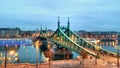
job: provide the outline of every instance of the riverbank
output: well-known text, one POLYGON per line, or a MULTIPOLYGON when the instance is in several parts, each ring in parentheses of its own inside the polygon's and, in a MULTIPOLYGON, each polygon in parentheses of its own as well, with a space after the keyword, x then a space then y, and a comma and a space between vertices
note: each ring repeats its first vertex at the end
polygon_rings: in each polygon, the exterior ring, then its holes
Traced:
MULTIPOLYGON (((84 67, 83 64, 83 59, 80 58, 79 60, 64 60, 50 61, 42 63, 36 64, 38 65, 34 64, 25 63, 19 64, 7 64, 7 68, 36 68, 37 65, 38 67, 39 68, 116 68, 116 65, 114 64, 107 63, 106 61, 99 59, 96 61, 99 63, 95 64, 95 58, 89 59, 85 59, 84 63, 84 67)), ((0 68, 4 68, 4 64, 2 65, 0 65, 0 68)))

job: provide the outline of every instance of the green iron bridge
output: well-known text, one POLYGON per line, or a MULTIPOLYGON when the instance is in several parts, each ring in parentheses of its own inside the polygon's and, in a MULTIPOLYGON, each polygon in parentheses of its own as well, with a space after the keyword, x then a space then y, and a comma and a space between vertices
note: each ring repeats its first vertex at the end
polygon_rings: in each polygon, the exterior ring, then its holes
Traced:
MULTIPOLYGON (((79 35, 74 32, 70 30, 70 26, 69 19, 68 17, 68 24, 67 28, 63 27, 65 28, 60 27, 60 20, 58 16, 58 27, 56 31, 50 36, 44 36, 49 39, 48 40, 60 45, 64 47, 70 49, 68 50, 74 51, 79 54, 82 52, 80 51, 84 51, 83 50, 87 52, 89 54, 96 58, 101 58, 100 55, 97 54, 96 51, 98 48, 98 46, 93 44, 92 44, 79 36, 79 35)), ((99 48, 99 53, 102 53, 113 56, 117 56, 117 54, 113 52, 106 50, 102 48, 99 48)))

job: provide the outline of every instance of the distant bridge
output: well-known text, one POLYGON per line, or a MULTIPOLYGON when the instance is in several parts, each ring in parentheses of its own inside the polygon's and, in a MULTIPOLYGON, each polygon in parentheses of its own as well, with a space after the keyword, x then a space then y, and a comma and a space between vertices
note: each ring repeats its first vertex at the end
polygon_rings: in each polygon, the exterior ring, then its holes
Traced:
POLYGON ((32 40, 27 38, 1 38, 0 41, 0 46, 7 46, 20 45, 31 45, 32 44, 32 40))

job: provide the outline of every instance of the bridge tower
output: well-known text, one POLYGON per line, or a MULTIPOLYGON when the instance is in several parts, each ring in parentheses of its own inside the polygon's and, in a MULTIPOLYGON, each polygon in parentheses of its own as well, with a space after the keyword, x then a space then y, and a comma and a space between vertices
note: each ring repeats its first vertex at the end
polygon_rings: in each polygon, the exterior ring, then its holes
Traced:
POLYGON ((60 17, 58 15, 58 30, 60 27, 60 17))
POLYGON ((70 18, 68 16, 68 27, 66 28, 70 29, 70 24, 69 20, 70 18))
POLYGON ((69 20, 70 18, 68 16, 68 23, 67 30, 68 34, 67 32, 69 38, 70 36, 70 24, 69 20))
POLYGON ((58 15, 58 30, 57 34, 58 32, 58 38, 60 35, 59 31, 60 27, 60 17, 58 15))
POLYGON ((47 34, 47 28, 46 26, 45 31, 47 34))
POLYGON ((41 25, 40 34, 41 36, 43 32, 42 33, 43 29, 42 31, 42 27, 41 25))

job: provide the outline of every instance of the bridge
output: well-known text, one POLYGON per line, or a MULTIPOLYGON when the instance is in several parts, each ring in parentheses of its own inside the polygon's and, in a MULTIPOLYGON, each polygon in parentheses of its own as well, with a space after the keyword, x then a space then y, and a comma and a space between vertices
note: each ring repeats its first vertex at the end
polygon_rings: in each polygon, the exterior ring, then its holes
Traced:
MULTIPOLYGON (((111 62, 115 62, 116 64, 116 56, 118 56, 117 53, 115 53, 105 49, 99 47, 99 45, 95 45, 87 41, 83 38, 81 37, 76 33, 70 29, 70 22, 68 17, 68 26, 66 27, 61 27, 60 24, 60 20, 58 17, 58 27, 54 33, 52 34, 43 34, 43 35, 41 34, 40 36, 47 38, 49 41, 54 42, 54 43, 62 46, 72 51, 74 51, 79 54, 81 54, 82 51, 85 51, 90 55, 96 58, 103 58, 103 54, 104 54, 104 58, 108 58, 106 60, 111 62), (97 51, 99 50, 99 52, 95 52, 97 51)), ((25 38, 18 38, 20 39, 16 38, 12 39, 14 38, 4 39, 1 38, 0 41, 0 46, 5 46, 10 45, 8 46, 17 45, 29 45, 33 44, 31 39, 25 38)), ((14 62, 15 58, 19 55, 14 55, 16 56, 12 57, 12 61, 8 61, 10 62, 14 62)), ((4 58, 0 58, 1 59, 5 60, 4 59, 4 58)))
POLYGON ((74 51, 79 54, 82 54, 80 53, 84 50, 85 51, 90 55, 96 58, 101 58, 101 54, 103 54, 116 57, 118 55, 116 53, 109 51, 105 49, 99 47, 99 45, 95 45, 87 41, 81 37, 76 33, 70 29, 70 22, 68 17, 68 23, 67 27, 61 27, 60 24, 60 19, 58 16, 58 27, 56 31, 51 35, 48 34, 48 36, 46 35, 40 35, 45 37, 49 39, 48 40, 64 47, 70 49, 68 50, 74 51), (96 53, 97 50, 99 50, 99 53, 96 53))
POLYGON ((32 44, 32 40, 28 38, 1 38, 0 41, 0 46, 8 46, 21 45, 31 45, 32 44))

